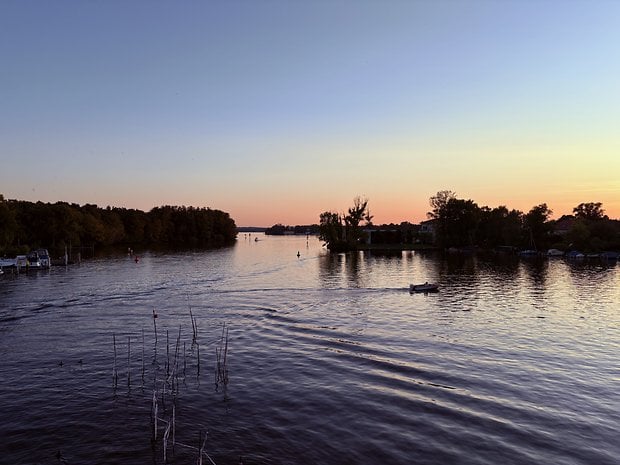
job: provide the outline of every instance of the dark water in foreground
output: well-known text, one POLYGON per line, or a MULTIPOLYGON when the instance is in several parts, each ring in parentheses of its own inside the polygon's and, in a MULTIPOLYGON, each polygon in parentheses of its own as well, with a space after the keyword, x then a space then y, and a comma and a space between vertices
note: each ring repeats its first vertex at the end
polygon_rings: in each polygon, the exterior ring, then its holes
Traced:
POLYGON ((168 422, 174 405, 175 429, 167 444, 168 464, 197 464, 199 442, 208 432, 204 449, 216 464, 284 464, 620 464, 620 265, 572 264, 562 260, 534 261, 466 259, 446 260, 440 257, 405 252, 394 255, 327 255, 314 237, 263 237, 257 242, 241 238, 234 248, 203 253, 145 254, 139 264, 120 256, 34 274, 0 278, 0 464, 146 464, 163 464, 165 421, 158 421, 158 442, 151 444, 153 390, 158 397, 158 417, 168 422), (227 361, 229 384, 215 386, 215 364, 224 322, 229 329, 227 361), (409 282, 437 281, 443 289, 435 295, 408 294, 409 282), (200 352, 192 342, 191 309, 197 323, 200 352), (118 384, 113 383, 114 348, 112 336, 116 336, 118 384), (157 310, 158 341, 155 345, 152 310, 157 310), (177 352, 177 376, 166 376, 171 369, 177 352), (178 353, 175 346, 180 326, 181 335, 178 353))

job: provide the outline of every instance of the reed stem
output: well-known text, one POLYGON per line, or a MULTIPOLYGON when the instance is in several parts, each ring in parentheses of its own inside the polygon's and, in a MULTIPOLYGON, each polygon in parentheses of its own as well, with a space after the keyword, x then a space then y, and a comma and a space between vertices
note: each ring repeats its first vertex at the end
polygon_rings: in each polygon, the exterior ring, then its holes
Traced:
POLYGON ((128 336, 128 344, 127 363, 127 374, 128 386, 130 386, 130 381, 131 377, 130 370, 130 361, 131 345, 130 336, 128 336))
POLYGON ((166 332, 166 352, 167 356, 166 365, 166 375, 169 376, 169 372, 170 368, 169 363, 170 362, 169 355, 169 333, 167 329, 166 332))
POLYGON ((141 359, 142 369, 141 377, 142 381, 142 385, 144 385, 145 371, 145 343, 144 332, 144 328, 142 328, 142 355, 141 359))
POLYGON ((155 339, 155 344, 157 344, 157 328, 156 324, 157 314, 155 310, 155 309, 152 310, 153 318, 154 333, 155 339))
POLYGON ((117 352, 116 347, 116 342, 115 335, 113 332, 113 344, 114 350, 113 371, 113 381, 114 387, 117 387, 118 376, 117 372, 116 363, 117 352))
POLYGON ((152 405, 153 423, 153 442, 157 441, 158 419, 158 411, 157 394, 155 389, 154 388, 153 395, 152 405))

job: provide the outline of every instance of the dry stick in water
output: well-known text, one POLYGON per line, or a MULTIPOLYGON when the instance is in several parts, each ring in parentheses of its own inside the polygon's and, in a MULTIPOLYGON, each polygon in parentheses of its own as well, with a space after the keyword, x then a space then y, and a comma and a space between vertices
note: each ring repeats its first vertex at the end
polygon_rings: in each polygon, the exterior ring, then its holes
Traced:
POLYGON ((130 340, 130 336, 128 336, 128 345, 127 364, 127 372, 128 386, 130 386, 130 351, 131 345, 130 340))
POLYGON ((230 328, 226 327, 226 331, 225 346, 224 350, 223 369, 223 380, 225 387, 228 383, 228 378, 227 359, 228 339, 229 329, 230 328))
POLYGON ((171 423, 169 422, 163 436, 163 458, 164 464, 167 463, 166 457, 167 451, 167 443, 171 428, 171 423))
POLYGON ((180 347, 181 333, 181 326, 179 326, 179 331, 176 342, 174 360, 175 372, 178 365, 178 356, 180 347))
POLYGON ((218 347, 215 347, 216 362, 215 371, 214 376, 215 374, 215 387, 216 391, 217 391, 219 383, 220 363, 220 359, 218 347))
MULTIPOLYGON (((181 335, 181 324, 180 326, 175 349, 174 368, 174 377, 176 378, 176 382, 177 388, 178 390, 178 356, 180 347, 181 335)), ((174 378, 173 381, 174 383, 174 378)))
POLYGON ((166 397, 165 399, 166 391, 166 380, 162 381, 162 406, 164 413, 166 410, 166 397))
POLYGON ((183 344, 183 348, 184 364, 183 375, 185 379, 186 373, 186 344, 184 340, 183 344))
POLYGON ((142 365, 142 377, 141 375, 142 381, 142 386, 144 386, 145 368, 144 356, 145 352, 144 345, 144 328, 142 328, 142 361, 141 359, 142 365))
POLYGON ((157 397, 156 391, 154 388, 153 395, 152 407, 153 421, 153 442, 157 441, 158 414, 158 410, 157 397))
POLYGON ((215 383, 217 388, 220 381, 226 387, 228 380, 227 358, 228 338, 228 329, 224 322, 219 347, 216 347, 216 371, 215 375, 216 379, 215 383))
POLYGON ((115 335, 113 332, 113 341, 114 351, 113 370, 113 379, 114 387, 118 386, 117 385, 117 380, 118 378, 116 366, 116 353, 117 355, 116 348, 116 344, 115 335))
MULTIPOLYGON (((205 436, 199 449, 199 462, 198 460, 199 465, 202 465, 202 463, 204 448, 205 447, 208 434, 209 433, 205 432, 205 436)), ((201 435, 200 433, 199 438, 201 435)))
POLYGON ((176 442, 176 434, 175 436, 176 430, 176 414, 175 405, 173 405, 172 416, 172 422, 173 446, 173 452, 176 442))
POLYGON ((221 379, 221 356, 222 346, 224 327, 223 325, 222 334, 219 343, 220 344, 215 347, 216 355, 216 363, 215 382, 216 390, 218 386, 221 379))
POLYGON ((153 309, 153 320, 154 330, 155 340, 155 344, 157 344, 157 330, 156 323, 157 315, 155 311, 155 309, 153 309))
POLYGON ((190 314, 190 318, 192 323, 193 339, 193 342, 196 342, 197 334, 197 329, 195 320, 193 316, 191 305, 189 302, 189 294, 188 297, 188 302, 190 314))
POLYGON ((169 333, 167 329, 166 332, 166 344, 167 342, 166 349, 167 358, 166 365, 166 375, 169 376, 170 372, 170 366, 169 347, 169 333))
POLYGON ((198 464, 202 465, 203 461, 203 454, 207 458, 212 465, 216 465, 215 463, 209 455, 205 452, 205 448, 208 435, 208 432, 205 432, 205 436, 201 446, 199 450, 199 459, 198 464))
POLYGON ((200 346, 199 344, 195 344, 197 345, 197 375, 201 374, 200 373, 200 346))

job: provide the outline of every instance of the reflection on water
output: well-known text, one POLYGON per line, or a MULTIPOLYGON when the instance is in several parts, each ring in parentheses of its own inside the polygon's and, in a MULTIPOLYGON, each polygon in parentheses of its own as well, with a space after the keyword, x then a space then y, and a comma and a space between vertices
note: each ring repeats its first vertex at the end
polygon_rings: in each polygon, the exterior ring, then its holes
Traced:
POLYGON ((620 423, 617 361, 620 354, 620 274, 615 264, 520 259, 513 256, 447 255, 431 252, 364 252, 330 255, 315 238, 254 236, 240 238, 236 247, 211 252, 145 253, 138 264, 123 256, 104 257, 78 266, 0 279, 0 354, 3 360, 3 376, 0 380, 0 438, 2 463, 78 463, 163 464, 163 440, 151 443, 153 390, 159 392, 161 415, 168 419, 175 405, 176 435, 177 446, 166 461, 173 464, 196 463, 199 436, 208 431, 207 452, 218 465, 243 463, 408 464, 522 464, 527 463, 620 464, 617 427, 620 423), (216 349, 225 322, 230 332, 228 362, 230 381, 225 391, 215 387, 216 349), (182 373, 175 390, 161 396, 174 354, 183 354, 182 373), (409 283, 438 282, 441 288, 438 294, 409 294, 409 283), (119 386, 112 387, 113 335, 117 338, 119 386), (199 330, 193 341, 190 308, 199 330), (152 314, 157 309, 157 345, 152 314))

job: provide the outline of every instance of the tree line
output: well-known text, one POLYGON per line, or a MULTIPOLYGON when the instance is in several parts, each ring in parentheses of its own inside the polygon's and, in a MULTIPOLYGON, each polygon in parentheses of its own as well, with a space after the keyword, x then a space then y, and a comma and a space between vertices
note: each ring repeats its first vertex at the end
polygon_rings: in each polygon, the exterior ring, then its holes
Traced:
MULTIPOLYGON (((461 199, 451 190, 440 191, 429 199, 431 211, 427 213, 428 221, 424 222, 424 228, 406 223, 391 226, 391 230, 398 232, 401 243, 408 244, 432 245, 441 248, 470 248, 477 247, 491 249, 499 247, 521 249, 546 250, 550 248, 581 250, 587 252, 600 252, 606 250, 620 250, 620 221, 611 219, 605 213, 600 202, 582 203, 573 208, 572 214, 562 216, 557 220, 551 220, 552 210, 544 203, 534 206, 526 213, 503 206, 496 207, 480 206, 471 199, 461 199)), ((346 215, 328 211, 320 215, 320 238, 325 241, 330 250, 349 250, 359 248, 366 238, 365 231, 373 228, 368 207, 368 200, 357 197, 346 215)), ((377 231, 373 235, 378 238, 389 236, 388 232, 377 231)))
POLYGON ((299 235, 305 235, 310 234, 314 235, 319 233, 319 224, 305 225, 297 225, 293 226, 287 225, 286 226, 280 223, 278 223, 266 229, 263 232, 267 235, 284 235, 288 234, 299 235))
POLYGON ((68 246, 114 246, 118 245, 131 246, 185 248, 215 248, 233 244, 236 239, 236 225, 228 213, 215 209, 178 206, 160 206, 146 212, 140 210, 112 207, 101 208, 92 204, 79 205, 65 202, 47 203, 5 199, 0 193, 0 254, 24 253, 29 250, 41 247, 52 249, 68 246))

